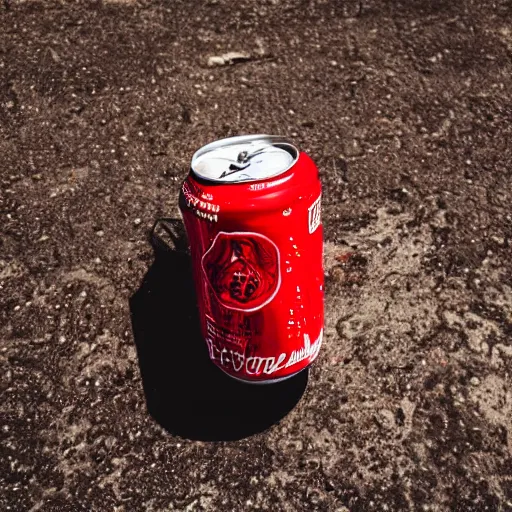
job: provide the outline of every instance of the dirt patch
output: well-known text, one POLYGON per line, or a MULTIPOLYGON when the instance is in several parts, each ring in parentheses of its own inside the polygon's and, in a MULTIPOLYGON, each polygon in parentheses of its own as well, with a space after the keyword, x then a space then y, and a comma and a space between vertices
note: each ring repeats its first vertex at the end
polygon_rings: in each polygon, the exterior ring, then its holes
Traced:
POLYGON ((0 203, 3 214, 0 247, 0 323, 2 379, 2 510, 282 510, 369 511, 373 510, 512 511, 511 397, 512 329, 512 213, 511 5, 509 1, 307 1, 117 1, 5 0, 0 5, 0 203), (325 341, 318 360, 304 379, 274 393, 247 392, 214 376, 198 337, 185 260, 155 256, 147 235, 156 218, 177 216, 177 193, 195 149, 219 137, 258 132, 288 135, 319 164, 323 185, 326 289, 325 341), (180 290, 180 306, 170 309, 176 290, 180 290))

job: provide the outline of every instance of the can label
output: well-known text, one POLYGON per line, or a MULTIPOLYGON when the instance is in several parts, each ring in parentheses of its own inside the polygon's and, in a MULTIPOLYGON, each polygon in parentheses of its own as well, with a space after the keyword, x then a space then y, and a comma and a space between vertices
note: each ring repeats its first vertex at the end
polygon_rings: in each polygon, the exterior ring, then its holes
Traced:
POLYGON ((211 202, 213 198, 211 194, 206 194, 198 187, 190 183, 185 182, 182 187, 182 192, 188 207, 193 211, 196 216, 212 222, 217 222, 218 218, 218 214, 220 210, 220 206, 211 202))
POLYGON ((309 234, 314 233, 321 223, 321 197, 320 195, 308 209, 308 222, 309 234))
POLYGON ((207 333, 206 340, 211 360, 230 373, 252 376, 271 375, 282 370, 289 368, 304 362, 308 364, 312 363, 319 353, 323 338, 323 328, 317 339, 312 343, 307 333, 303 335, 303 346, 290 352, 282 352, 274 356, 264 357, 247 353, 246 344, 249 338, 240 337, 237 333, 221 328, 215 324, 212 318, 207 319, 207 333))
POLYGON ((279 251, 276 245, 267 237, 257 233, 249 232, 219 232, 208 250, 203 257, 202 266, 207 280, 220 304, 227 308, 239 311, 252 312, 259 310, 274 298, 280 286, 280 265, 279 251))

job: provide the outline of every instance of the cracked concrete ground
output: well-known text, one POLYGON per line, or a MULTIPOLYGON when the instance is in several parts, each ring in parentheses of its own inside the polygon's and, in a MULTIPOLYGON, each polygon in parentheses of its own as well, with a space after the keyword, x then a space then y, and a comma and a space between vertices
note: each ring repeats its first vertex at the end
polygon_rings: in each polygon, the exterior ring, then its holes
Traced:
POLYGON ((4 0, 0 7, 0 201, 2 212, 0 256, 0 362, 2 368, 0 508, 13 511, 214 511, 218 510, 491 512, 512 510, 512 3, 508 0, 407 0, 114 1, 4 0), (288 135, 318 163, 323 181, 327 332, 321 354, 309 373, 271 390, 237 385, 212 368, 198 333, 186 254, 151 247, 147 236, 156 218, 178 218, 177 193, 195 149, 217 138, 256 131, 288 135), (180 305, 169 308, 176 294, 180 305))

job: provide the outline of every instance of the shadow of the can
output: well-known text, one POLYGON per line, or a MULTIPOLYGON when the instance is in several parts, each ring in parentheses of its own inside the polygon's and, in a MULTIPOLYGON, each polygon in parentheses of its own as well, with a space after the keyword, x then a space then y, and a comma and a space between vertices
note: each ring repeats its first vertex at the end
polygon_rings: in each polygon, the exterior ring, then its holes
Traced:
POLYGON ((166 243, 152 231, 152 243, 155 253, 155 258, 136 293, 130 299, 132 324, 148 411, 156 421, 170 433, 186 438, 204 440, 231 440, 243 438, 262 431, 279 421, 297 404, 306 389, 308 377, 307 369, 290 379, 272 385, 253 385, 241 383, 228 377, 210 362, 206 345, 201 335, 192 278, 191 258, 185 249, 187 245, 181 220, 166 219, 167 226, 165 230, 170 236, 170 243, 166 243))

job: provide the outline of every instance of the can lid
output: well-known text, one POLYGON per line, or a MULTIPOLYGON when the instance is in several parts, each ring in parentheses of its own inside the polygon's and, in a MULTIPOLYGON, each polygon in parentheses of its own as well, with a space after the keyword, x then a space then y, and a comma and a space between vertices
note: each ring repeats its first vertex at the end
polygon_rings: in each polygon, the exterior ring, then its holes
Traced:
POLYGON ((277 176, 288 170, 297 161, 299 150, 283 137, 262 134, 233 137, 219 140, 204 146, 193 155, 191 166, 193 173, 203 179, 216 182, 235 183, 261 180, 277 176))

